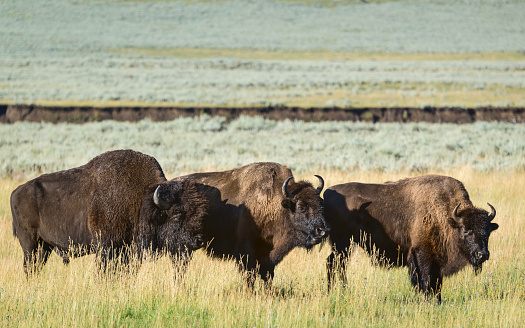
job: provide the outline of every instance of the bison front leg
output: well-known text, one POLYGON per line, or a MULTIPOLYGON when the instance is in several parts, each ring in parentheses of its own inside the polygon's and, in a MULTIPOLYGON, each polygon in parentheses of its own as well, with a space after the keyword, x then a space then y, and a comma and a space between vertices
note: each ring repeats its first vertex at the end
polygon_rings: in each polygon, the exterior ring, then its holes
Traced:
POLYGON ((333 251, 327 259, 326 267, 327 269, 327 279, 328 291, 330 291, 333 285, 337 275, 339 280, 343 283, 342 287, 346 287, 348 283, 346 273, 346 265, 348 257, 348 253, 346 251, 340 252, 333 251))
POLYGON ((330 291, 335 281, 337 274, 339 281, 343 282, 343 287, 346 287, 348 284, 346 272, 346 265, 353 246, 350 239, 344 237, 338 238, 334 235, 332 238, 333 247, 332 245, 332 252, 327 259, 326 267, 327 269, 327 273, 328 291, 330 291), (337 242, 336 239, 340 239, 337 242))
POLYGON ((246 281, 247 285, 250 289, 254 289, 253 288, 259 272, 257 265, 257 261, 255 259, 255 254, 250 254, 248 255, 242 255, 238 261, 239 269, 245 276, 246 281))
POLYGON ((261 277, 264 282, 266 290, 270 290, 272 288, 272 284, 274 276, 275 265, 274 265, 270 263, 265 263, 267 264, 261 264, 261 266, 259 272, 261 277))
POLYGON ((58 247, 54 247, 54 249, 53 249, 57 255, 61 257, 63 261, 63 264, 67 266, 70 262, 70 257, 68 253, 69 252, 58 247))
POLYGON ((129 253, 125 245, 120 245, 116 246, 109 242, 105 242, 100 244, 99 250, 97 254, 97 258, 98 268, 99 272, 108 273, 114 274, 117 270, 123 268, 127 268, 129 260, 129 253))
POLYGON ((419 291, 424 293, 427 300, 429 299, 431 294, 434 294, 438 303, 441 303, 441 297, 442 277, 438 266, 429 254, 421 249, 411 249, 408 255, 407 262, 412 285, 419 291))
POLYGON ((181 251, 183 250, 176 252, 170 252, 169 258, 170 256, 170 258, 176 273, 176 277, 183 277, 193 257, 193 252, 192 252, 188 250, 181 251))
POLYGON ((253 289, 256 280, 259 272, 258 263, 256 258, 255 253, 253 242, 253 236, 250 238, 244 238, 247 236, 242 236, 242 238, 237 242, 234 253, 237 254, 236 258, 239 270, 245 277, 247 285, 249 288, 253 289))

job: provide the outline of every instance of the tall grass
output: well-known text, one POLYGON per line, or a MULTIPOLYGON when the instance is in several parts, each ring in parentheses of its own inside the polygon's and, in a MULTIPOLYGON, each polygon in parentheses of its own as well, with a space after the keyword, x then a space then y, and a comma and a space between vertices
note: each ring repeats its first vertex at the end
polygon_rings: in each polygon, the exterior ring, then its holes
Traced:
MULTIPOLYGON (((337 284, 332 293, 327 293, 324 264, 329 251, 328 247, 316 247, 311 253, 301 249, 293 250, 277 268, 273 291, 266 291, 259 283, 253 292, 245 288, 243 278, 231 261, 212 260, 198 251, 184 276, 164 256, 157 261, 146 261, 135 275, 122 270, 105 277, 97 274, 93 255, 73 260, 67 268, 54 254, 39 276, 26 281, 23 273, 21 248, 11 233, 11 217, 9 207, 9 193, 22 181, 5 178, 0 181, 0 316, 0 325, 4 327, 47 327, 51 326, 100 327, 187 326, 210 327, 238 326, 247 327, 365 327, 416 327, 427 326, 450 327, 518 327, 525 321, 525 243, 522 237, 525 232, 525 206, 522 199, 525 176, 523 172, 491 172, 482 173, 468 169, 438 172, 451 175, 463 181, 476 205, 483 207, 488 200, 499 211, 495 220, 501 227, 491 236, 490 245, 491 257, 477 278, 469 267, 454 276, 445 279, 442 306, 426 301, 411 289, 406 268, 388 270, 371 265, 370 261, 360 250, 349 261, 349 285, 346 289, 337 284)), ((353 172, 352 181, 378 182, 412 176, 417 173, 382 173, 367 171, 353 172)), ((329 170, 322 173, 329 185, 348 181, 347 171, 329 170)), ((305 172, 299 177, 309 177, 315 172, 305 172)))

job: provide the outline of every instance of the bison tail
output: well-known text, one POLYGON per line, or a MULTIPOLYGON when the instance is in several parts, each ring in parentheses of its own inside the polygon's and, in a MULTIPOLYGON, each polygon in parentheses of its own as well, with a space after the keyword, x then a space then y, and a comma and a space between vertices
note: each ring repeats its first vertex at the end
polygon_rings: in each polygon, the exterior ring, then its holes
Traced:
POLYGON ((12 217, 13 215, 12 226, 13 236, 15 237, 19 237, 17 235, 15 223, 15 217, 13 212, 12 215, 13 213, 12 217))
POLYGON ((13 236, 17 238, 18 238, 16 230, 15 221, 16 218, 15 213, 13 206, 13 197, 14 191, 11 195, 10 201, 12 217, 12 222, 13 236))

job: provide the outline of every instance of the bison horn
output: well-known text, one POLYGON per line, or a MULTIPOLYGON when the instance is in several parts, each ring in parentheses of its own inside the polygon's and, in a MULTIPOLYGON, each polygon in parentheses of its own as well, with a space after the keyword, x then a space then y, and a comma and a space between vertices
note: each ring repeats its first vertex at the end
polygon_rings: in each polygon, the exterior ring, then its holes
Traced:
POLYGON ((489 221, 491 221, 495 218, 496 212, 495 208, 489 203, 487 203, 490 208, 491 208, 491 212, 488 217, 489 219, 489 221))
POLYGON ((293 199, 293 195, 288 191, 288 184, 291 179, 293 179, 293 176, 292 176, 288 178, 287 178, 283 184, 282 189, 283 194, 286 198, 293 199))
POLYGON ((171 206, 171 204, 163 199, 162 198, 159 194, 160 184, 156 189, 153 196, 153 199, 156 206, 163 210, 166 210, 170 208, 171 206))
POLYGON ((461 220, 461 219, 458 215, 457 213, 458 209, 461 204, 460 202, 454 209, 453 212, 452 216, 454 220, 460 222, 461 220))
POLYGON ((315 175, 315 177, 317 177, 319 181, 319 186, 318 184, 317 190, 320 194, 324 187, 324 181, 322 177, 318 175, 315 175))

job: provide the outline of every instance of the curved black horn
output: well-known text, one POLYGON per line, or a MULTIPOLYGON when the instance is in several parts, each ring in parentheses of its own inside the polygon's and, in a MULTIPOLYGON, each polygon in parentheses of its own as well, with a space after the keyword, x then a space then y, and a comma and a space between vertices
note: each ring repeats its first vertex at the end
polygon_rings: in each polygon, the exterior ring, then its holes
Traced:
POLYGON ((293 177, 292 175, 291 177, 287 178, 283 184, 282 189, 283 195, 287 198, 293 199, 293 195, 288 191, 287 187, 290 180, 294 178, 293 177))
POLYGON ((320 194, 324 187, 324 181, 322 177, 318 175, 315 175, 315 177, 317 177, 319 181, 318 187, 316 189, 320 194))
POLYGON ((458 209, 461 204, 460 202, 454 209, 453 212, 452 216, 454 220, 458 221, 462 220, 461 219, 457 214, 458 209))
POLYGON ((156 206, 163 210, 166 210, 170 208, 171 206, 171 204, 167 202, 159 195, 159 192, 160 184, 156 189, 153 196, 153 199, 156 206))
POLYGON ((489 221, 491 221, 495 218, 496 212, 495 208, 489 203, 487 203, 490 208, 491 208, 491 212, 488 217, 489 219, 489 221))

